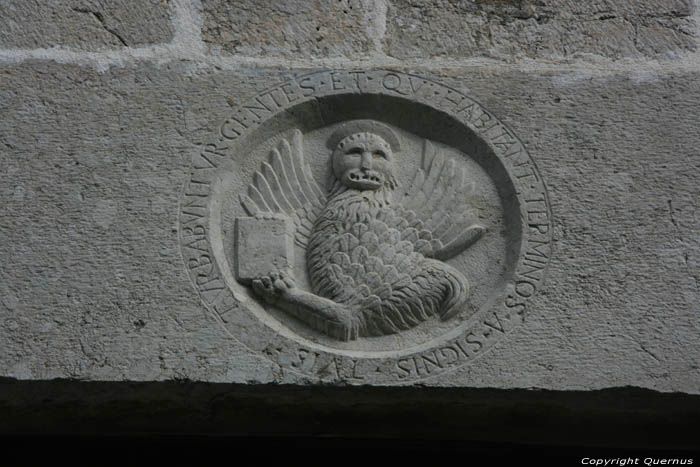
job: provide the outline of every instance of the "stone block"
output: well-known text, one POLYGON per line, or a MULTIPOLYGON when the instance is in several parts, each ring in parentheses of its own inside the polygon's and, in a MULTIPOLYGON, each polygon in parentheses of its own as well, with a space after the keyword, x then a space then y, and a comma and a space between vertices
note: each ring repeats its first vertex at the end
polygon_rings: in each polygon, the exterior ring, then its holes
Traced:
MULTIPOLYGON (((378 385, 377 368, 350 360, 316 360, 306 343, 278 354, 278 340, 305 330, 279 311, 253 308, 259 298, 242 289, 234 302, 217 302, 224 287, 236 287, 202 240, 212 237, 224 252, 236 216, 224 217, 218 232, 209 231, 218 223, 188 221, 210 217, 205 183, 193 190, 192 175, 211 174, 217 183, 246 187, 261 164, 284 138, 293 142, 293 134, 259 133, 259 153, 240 151, 234 159, 216 154, 241 127, 227 100, 231 95, 262 116, 274 100, 304 102, 304 86, 318 86, 316 111, 302 106, 290 118, 318 126, 338 115, 337 102, 347 106, 348 116, 388 108, 444 83, 479 102, 489 111, 470 114, 473 122, 506 148, 512 143, 496 129, 509 128, 527 150, 550 197, 552 248, 547 271, 517 325, 487 317, 482 331, 500 339, 497 346, 481 349, 485 336, 475 334, 466 350, 479 356, 460 366, 441 369, 460 350, 436 349, 387 370, 398 377, 380 384, 442 387, 535 388, 564 391, 633 386, 658 391, 698 394, 700 355, 697 344, 700 255, 698 200, 697 109, 700 104, 698 72, 674 70, 609 73, 602 71, 517 71, 501 69, 402 70, 425 78, 410 80, 398 70, 371 70, 374 81, 389 97, 368 102, 320 99, 334 86, 354 86, 348 75, 321 73, 305 81, 304 74, 272 69, 225 70, 176 62, 155 66, 146 63, 99 72, 89 67, 29 61, 3 67, 0 133, 0 257, 4 258, 0 276, 0 376, 25 380, 53 379, 156 381, 175 379, 228 383, 349 384, 378 385), (238 165, 219 180, 216 172, 226 160, 238 165), (257 92, 293 78, 293 83, 260 96, 257 92), (398 379, 399 371, 411 372, 412 382, 398 379), (489 127, 492 118, 506 126, 489 127), (235 338, 230 326, 241 328, 235 338)), ((438 132, 450 125, 421 120, 421 112, 395 112, 395 119, 416 131, 438 132)), ((359 361, 375 349, 350 347, 377 340, 369 337, 334 345, 359 361)), ((308 154, 327 154, 328 148, 311 135, 308 154)), ((420 159, 420 148, 409 140, 401 157, 420 159)), ((328 159, 308 168, 316 175, 329 172, 328 159)), ((447 103, 457 95, 442 92, 425 101, 447 103)), ((235 190, 220 199, 222 205, 238 203, 235 190)), ((475 267, 493 264, 475 256, 475 267)), ((279 173, 275 158, 266 160, 279 173)), ((524 214, 537 219, 537 209, 524 214)))
POLYGON ((523 58, 559 58, 591 54, 613 59, 628 57, 671 57, 697 48, 697 27, 692 15, 695 9, 693 0, 626 0, 622 1, 600 0, 582 2, 574 0, 523 1, 519 0, 494 1, 490 0, 454 1, 392 0, 389 4, 386 33, 384 44, 386 54, 399 58, 415 58, 428 56, 467 57, 485 56, 508 60, 523 58))
POLYGON ((125 47, 139 47, 168 42, 172 39, 171 8, 167 2, 159 0, 140 0, 136 1, 124 0, 113 1, 91 0, 43 1, 39 0, 7 0, 0 3, 0 47, 33 49, 59 46, 91 51, 114 49, 125 47))
POLYGON ((318 0, 303 2, 292 0, 245 0, 233 2, 222 0, 203 0, 202 4, 204 21, 202 32, 203 40, 217 50, 232 54, 272 57, 352 57, 364 55, 372 51, 379 38, 378 28, 383 27, 382 17, 377 15, 377 7, 374 0, 352 0, 328 1, 318 0))

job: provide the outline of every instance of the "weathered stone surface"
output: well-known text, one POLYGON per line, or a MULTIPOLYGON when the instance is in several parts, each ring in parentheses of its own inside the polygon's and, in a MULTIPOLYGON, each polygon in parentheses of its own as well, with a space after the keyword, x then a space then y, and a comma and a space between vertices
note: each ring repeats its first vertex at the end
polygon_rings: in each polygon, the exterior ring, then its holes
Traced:
MULTIPOLYGON (((2 69, 3 93, 2 188, 9 201, 2 206, 2 257, 10 268, 2 271, 2 374, 20 378, 83 378, 107 380, 148 380, 198 374, 195 378, 219 378, 235 368, 229 365, 240 355, 249 378, 268 382, 273 374, 265 359, 249 357, 201 310, 178 253, 176 204, 189 163, 188 150, 198 131, 214 131, 214 123, 201 118, 209 112, 223 113, 228 106, 224 97, 231 94, 233 81, 221 88, 215 75, 190 87, 185 76, 170 68, 115 69, 103 75, 88 69, 41 62, 2 69), (186 337, 192 331, 200 336, 193 340, 186 337)), ((243 79, 235 86, 241 94, 253 92, 254 80, 243 79)))
MULTIPOLYGON (((210 381, 303 383, 313 381, 238 343, 203 307, 181 258, 178 234, 178 203, 199 145, 215 134, 229 112, 232 95, 238 104, 289 75, 273 70, 224 71, 177 64, 111 69, 106 72, 55 63, 31 62, 3 67, 0 177, 3 196, 0 227, 2 310, 0 314, 0 375, 22 379, 75 378, 93 380, 161 380, 180 378, 210 381)), ((663 391, 699 392, 700 354, 697 349, 700 254, 700 230, 696 114, 700 99, 697 73, 630 74, 530 73, 503 70, 477 71, 464 70, 440 73, 412 70, 461 90, 482 104, 521 137, 549 190, 554 229, 554 251, 543 287, 528 305, 524 323, 485 354, 454 371, 421 382, 428 385, 513 388, 587 389, 632 385, 663 391)), ((329 382, 372 383, 361 367, 354 375, 324 375, 329 382)), ((426 366, 417 367, 428 376, 426 366)))
POLYGON ((600 0, 582 2, 575 0, 476 0, 454 1, 392 0, 389 4, 385 48, 387 54, 398 58, 436 56, 466 57, 481 56, 509 59, 522 57, 539 58, 568 57, 580 54, 593 54, 616 59, 625 57, 666 56, 689 50, 695 50, 697 46, 697 27, 691 16, 695 8, 693 0, 626 0, 622 1, 600 0))
POLYGON ((168 2, 159 0, 142 0, 136 1, 124 0, 114 1, 92 0, 46 1, 36 0, 5 0, 0 3, 0 47, 11 48, 47 48, 55 46, 61 46, 93 51, 126 47, 137 47, 170 42, 172 35, 172 30, 170 17, 171 9, 168 2))
POLYGON ((247 0, 232 2, 221 0, 202 0, 204 25, 202 31, 204 41, 228 53, 256 56, 283 57, 333 57, 337 56, 350 57, 367 54, 372 51, 379 38, 384 24, 382 14, 385 10, 373 0, 354 0, 297 2, 293 0, 247 0))

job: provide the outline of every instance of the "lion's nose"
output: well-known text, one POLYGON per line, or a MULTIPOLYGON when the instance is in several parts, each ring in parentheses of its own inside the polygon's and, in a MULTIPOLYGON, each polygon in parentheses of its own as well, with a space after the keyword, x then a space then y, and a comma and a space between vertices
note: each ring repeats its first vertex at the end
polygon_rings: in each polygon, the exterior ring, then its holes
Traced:
POLYGON ((362 157, 361 164, 360 168, 363 169, 367 170, 371 169, 372 161, 372 156, 370 152, 363 152, 362 157))

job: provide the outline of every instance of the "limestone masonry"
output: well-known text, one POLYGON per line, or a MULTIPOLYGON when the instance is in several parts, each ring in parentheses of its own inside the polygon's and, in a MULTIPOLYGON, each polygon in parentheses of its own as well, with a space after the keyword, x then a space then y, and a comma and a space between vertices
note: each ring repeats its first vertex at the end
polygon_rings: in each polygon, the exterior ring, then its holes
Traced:
POLYGON ((54 1, 1 0, 0 5, 0 253, 0 377, 20 381, 53 380, 156 382, 175 380, 238 384, 406 386, 584 391, 629 387, 700 395, 700 131, 700 15, 694 1, 445 0, 235 1, 214 0, 54 1))

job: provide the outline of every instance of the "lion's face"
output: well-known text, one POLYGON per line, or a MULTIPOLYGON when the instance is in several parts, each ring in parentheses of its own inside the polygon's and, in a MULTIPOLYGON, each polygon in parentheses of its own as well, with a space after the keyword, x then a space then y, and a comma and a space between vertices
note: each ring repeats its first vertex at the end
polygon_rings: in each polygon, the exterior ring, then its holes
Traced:
POLYGON ((392 160, 393 156, 390 145, 381 137, 372 133, 365 132, 350 135, 339 142, 332 156, 332 166, 335 177, 345 186, 359 190, 376 190, 393 180, 393 167, 392 160))

